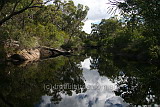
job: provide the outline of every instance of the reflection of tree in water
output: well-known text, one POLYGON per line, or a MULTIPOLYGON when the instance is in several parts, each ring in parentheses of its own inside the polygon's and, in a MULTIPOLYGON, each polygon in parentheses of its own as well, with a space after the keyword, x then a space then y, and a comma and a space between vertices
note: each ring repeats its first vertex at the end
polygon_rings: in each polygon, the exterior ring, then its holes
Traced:
POLYGON ((53 85, 56 84, 67 84, 65 83, 79 84, 84 85, 84 83, 82 79, 82 71, 79 67, 78 64, 81 62, 79 61, 85 59, 82 57, 75 58, 69 57, 70 58, 65 57, 61 56, 63 57, 58 57, 53 59, 42 61, 35 63, 29 64, 28 66, 22 67, 18 67, 11 65, 8 67, 4 66, 0 66, 0 105, 1 107, 10 106, 14 107, 20 106, 27 107, 32 106, 38 103, 42 95, 46 95, 45 94, 53 96, 51 100, 57 103, 62 100, 60 95, 59 97, 59 92, 64 93, 67 95, 72 95, 72 91, 75 91, 76 93, 80 92, 77 88, 77 90, 68 89, 64 90, 55 90, 51 93, 50 91, 44 90, 44 84, 49 83, 53 85))
POLYGON ((50 90, 47 91, 48 95, 52 95, 53 96, 51 100, 54 101, 55 104, 58 104, 61 99, 62 99, 60 95, 61 93, 62 95, 62 93, 67 95, 72 96, 72 91, 76 92, 77 94, 81 92, 85 92, 86 91, 85 87, 81 87, 84 89, 71 87, 74 85, 77 86, 83 86, 85 85, 82 77, 82 70, 78 64, 81 62, 77 60, 80 60, 81 58, 77 59, 79 58, 68 58, 66 62, 65 61, 65 66, 62 66, 60 70, 59 68, 55 73, 56 73, 56 78, 53 80, 56 82, 52 82, 53 84, 52 83, 53 87, 55 84, 57 87, 51 91, 53 91, 54 92, 50 92, 50 90), (61 86, 59 85, 65 86, 62 88, 57 86, 61 86), (69 85, 69 87, 64 87, 67 85, 69 85))
POLYGON ((88 56, 91 56, 93 60, 91 62, 91 68, 94 69, 98 69, 98 73, 99 71, 100 75, 107 76, 112 81, 116 83, 117 83, 118 88, 115 92, 115 94, 122 97, 126 102, 131 104, 134 105, 143 105, 160 104, 160 84, 159 86, 160 81, 159 76, 160 78, 160 70, 159 65, 150 64, 142 63, 144 62, 127 61, 127 59, 122 58, 111 55, 109 55, 107 54, 109 53, 97 51, 99 52, 94 52, 90 51, 92 52, 86 52, 89 53, 88 56))
POLYGON ((155 104, 155 103, 160 104, 160 86, 158 85, 160 81, 158 78, 160 74, 158 69, 156 69, 152 66, 154 65, 147 65, 147 66, 143 64, 141 67, 140 64, 136 66, 134 64, 133 67, 136 68, 141 68, 140 72, 139 69, 125 69, 126 73, 126 75, 120 76, 118 77, 119 81, 118 80, 117 84, 119 88, 115 91, 116 95, 120 95, 121 97, 125 99, 125 101, 129 102, 135 105, 140 105, 140 104, 144 105, 148 105, 155 104))

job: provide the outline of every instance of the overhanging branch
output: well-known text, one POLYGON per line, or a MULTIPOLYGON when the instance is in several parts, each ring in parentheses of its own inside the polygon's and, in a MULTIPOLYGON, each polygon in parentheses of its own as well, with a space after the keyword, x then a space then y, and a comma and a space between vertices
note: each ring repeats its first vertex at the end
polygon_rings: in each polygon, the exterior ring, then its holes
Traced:
POLYGON ((34 2, 34 0, 31 1, 28 5, 21 9, 17 11, 15 11, 18 4, 19 4, 20 0, 18 0, 15 4, 13 8, 11 13, 9 13, 11 14, 7 16, 0 20, 0 26, 10 19, 14 16, 18 14, 22 13, 26 10, 30 8, 42 8, 44 4, 46 4, 51 1, 53 0, 48 0, 42 3, 37 3, 33 4, 34 2))

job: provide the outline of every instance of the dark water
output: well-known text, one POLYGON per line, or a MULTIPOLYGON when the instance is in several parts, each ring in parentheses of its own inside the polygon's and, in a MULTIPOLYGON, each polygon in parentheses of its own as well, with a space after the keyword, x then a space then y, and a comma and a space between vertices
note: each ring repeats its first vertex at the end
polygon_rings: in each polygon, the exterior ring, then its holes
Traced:
POLYGON ((0 107, 113 107, 144 106, 157 107, 160 103, 160 66, 155 64, 148 64, 144 62, 129 61, 129 60, 114 56, 110 54, 100 52, 96 50, 91 50, 93 51, 88 51, 82 54, 84 55, 65 57, 66 56, 61 56, 54 58, 32 63, 25 63, 21 65, 17 65, 9 64, 8 66, 3 64, 0 65, 0 107))

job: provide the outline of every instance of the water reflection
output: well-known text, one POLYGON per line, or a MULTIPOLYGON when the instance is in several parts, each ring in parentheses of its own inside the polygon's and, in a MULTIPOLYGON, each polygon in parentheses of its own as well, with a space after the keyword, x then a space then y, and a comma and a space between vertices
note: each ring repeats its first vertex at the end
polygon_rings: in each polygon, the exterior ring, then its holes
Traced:
POLYGON ((105 52, 105 50, 101 51, 102 50, 95 50, 93 51, 89 51, 87 52, 88 56, 92 56, 91 67, 91 69, 97 69, 101 76, 107 76, 112 82, 116 83, 117 87, 118 87, 115 93, 117 96, 121 96, 126 102, 133 106, 142 106, 146 105, 149 106, 153 106, 157 107, 160 103, 160 84, 159 86, 160 78, 159 80, 160 72, 160 68, 159 64, 155 64, 143 62, 138 62, 133 60, 129 60, 129 59, 123 57, 115 56, 112 54, 105 52))
POLYGON ((66 57, 61 56, 53 59, 48 59, 48 60, 31 63, 26 66, 19 66, 11 65, 7 66, 3 63, 0 67, 0 106, 3 107, 31 107, 35 105, 37 106, 40 99, 42 95, 47 95, 53 97, 51 99, 53 103, 58 103, 61 101, 62 97, 59 93, 64 93, 68 95, 68 96, 72 96, 73 92, 78 93, 81 91, 85 91, 85 88, 81 90, 73 90, 69 89, 61 90, 57 90, 53 92, 47 91, 49 90, 44 90, 44 84, 49 84, 47 83, 54 84, 60 84, 69 83, 85 85, 82 79, 82 71, 78 65, 78 64, 81 60, 85 60, 83 56, 78 58, 66 57))
POLYGON ((100 52, 100 50, 87 50, 86 54, 81 56, 77 56, 65 57, 62 56, 51 59, 40 61, 33 63, 26 64, 22 66, 16 66, 11 64, 7 66, 4 64, 0 64, 0 107, 31 107, 33 106, 38 107, 76 107, 124 107, 129 105, 133 106, 152 105, 156 107, 160 104, 160 78, 160 66, 155 64, 148 64, 144 62, 140 62, 132 61, 109 54, 106 52, 100 52), (51 84, 52 86, 59 85, 59 86, 69 84, 79 86, 83 86, 80 88, 63 88, 57 89, 54 87, 51 89, 45 89, 44 84, 51 84))
POLYGON ((81 63, 83 70, 83 78, 85 85, 87 89, 87 91, 83 93, 78 93, 80 94, 73 93, 72 96, 64 95, 66 94, 60 93, 60 94, 62 98, 61 103, 60 101, 58 105, 50 101, 50 99, 53 97, 49 96, 43 96, 42 98, 42 102, 38 105, 41 107, 48 107, 46 106, 53 107, 64 107, 65 104, 65 107, 123 107, 121 106, 125 107, 129 104, 124 103, 124 102, 122 98, 115 95, 114 91, 116 88, 116 84, 111 82, 108 78, 104 76, 100 76, 97 70, 90 70, 90 66, 91 64, 90 62, 91 58, 87 58, 82 62, 81 63))

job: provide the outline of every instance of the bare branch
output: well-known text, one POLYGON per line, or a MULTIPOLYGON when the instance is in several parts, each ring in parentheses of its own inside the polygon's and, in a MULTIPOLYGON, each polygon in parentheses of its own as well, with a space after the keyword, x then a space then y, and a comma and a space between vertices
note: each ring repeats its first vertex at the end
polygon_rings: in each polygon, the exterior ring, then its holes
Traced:
POLYGON ((44 6, 29 6, 31 7, 27 7, 30 8, 42 8, 44 6))
POLYGON ((28 5, 21 9, 17 11, 15 11, 17 6, 21 0, 18 0, 14 5, 12 12, 11 11, 10 15, 7 16, 0 20, 0 26, 4 23, 10 19, 14 16, 21 13, 30 8, 41 8, 46 4, 49 2, 54 1, 52 0, 46 0, 45 2, 39 3, 34 3, 34 0, 31 0, 31 1, 28 5))
POLYGON ((46 4, 54 0, 48 0, 46 1, 42 4, 46 4))
POLYGON ((20 0, 16 2, 10 15, 9 15, 5 17, 1 20, 0 21, 0 26, 4 23, 10 19, 14 16, 21 13, 30 8, 40 7, 42 6, 30 6, 33 4, 34 0, 33 0, 25 7, 17 11, 15 11, 15 10, 17 6, 20 1, 20 0))
POLYGON ((12 13, 14 12, 18 4, 21 0, 20 0, 16 1, 16 2, 13 8, 12 13))
POLYGON ((21 0, 18 0, 15 4, 11 13, 9 13, 11 14, 5 17, 1 20, 0 21, 0 26, 4 23, 10 19, 14 16, 21 13, 30 8, 42 8, 44 4, 46 4, 51 1, 53 0, 48 0, 45 2, 41 3, 37 3, 33 4, 34 2, 34 0, 31 1, 28 5, 21 9, 17 11, 15 11, 18 4, 21 0))

